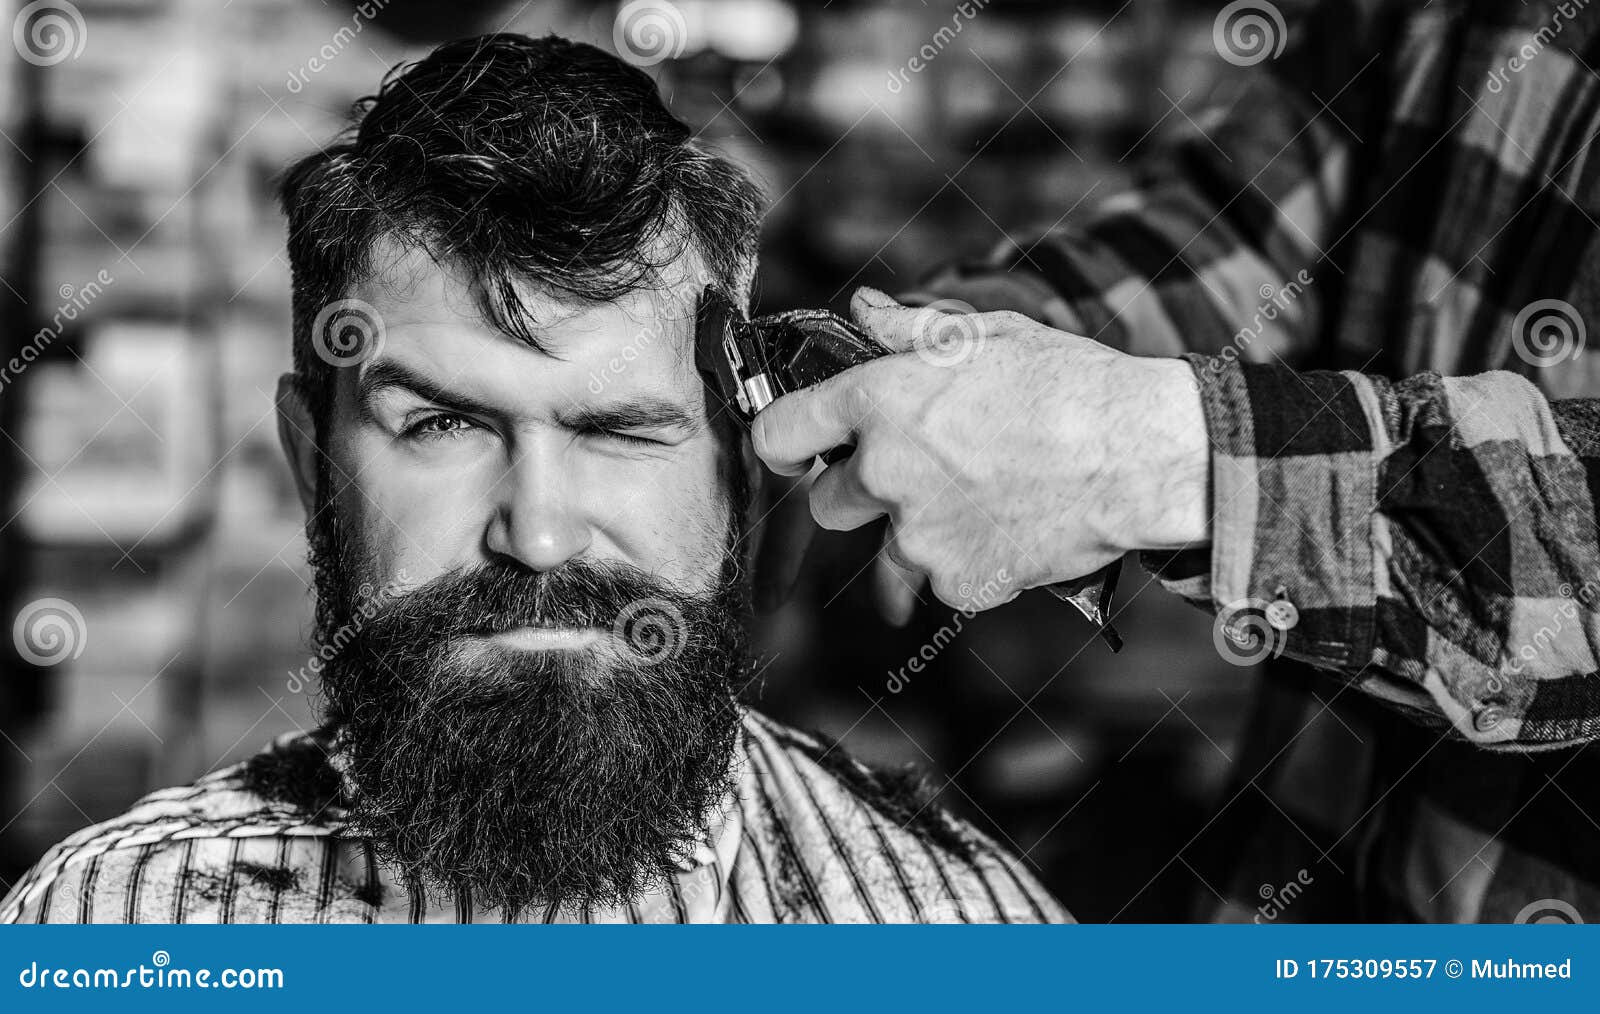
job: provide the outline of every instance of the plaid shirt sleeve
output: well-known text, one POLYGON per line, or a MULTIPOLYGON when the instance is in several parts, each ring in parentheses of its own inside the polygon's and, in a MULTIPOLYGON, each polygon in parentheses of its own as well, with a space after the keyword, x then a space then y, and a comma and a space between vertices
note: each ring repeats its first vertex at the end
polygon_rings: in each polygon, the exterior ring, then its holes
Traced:
POLYGON ((925 296, 961 300, 980 310, 1009 308, 1140 355, 1190 354, 1213 442, 1214 539, 1211 549, 1146 559, 1170 589, 1219 614, 1223 632, 1265 634, 1275 649, 1343 673, 1356 687, 1424 720, 1446 720, 1462 735, 1489 748, 1519 750, 1581 743, 1600 736, 1600 691, 1589 674, 1600 668, 1600 551, 1596 547, 1595 491, 1600 491, 1600 411, 1594 402, 1548 402, 1529 382, 1502 372, 1454 380, 1427 373, 1397 383, 1355 373, 1299 372, 1282 365, 1315 359, 1322 321, 1342 299, 1384 299, 1330 268, 1327 252, 1346 238, 1363 145, 1385 135, 1410 98, 1394 92, 1395 72, 1434 47, 1418 6, 1385 0, 1331 0, 1312 6, 1287 34, 1290 47, 1219 113, 1150 161, 1138 185, 1082 219, 1028 240, 1008 240, 984 259, 943 268, 924 283, 925 296))
POLYGON ((1600 666, 1600 557, 1595 492, 1600 489, 1600 401, 1548 401, 1528 380, 1503 371, 1452 379, 1427 372, 1398 383, 1352 372, 1311 372, 1191 355, 1211 437, 1213 532, 1208 569, 1183 576, 1193 559, 1153 560, 1169 588, 1214 611, 1242 638, 1263 636, 1288 655, 1342 672, 1360 688, 1406 709, 1447 718, 1461 734, 1485 746, 1524 749, 1575 744, 1600 736, 1600 692, 1592 675, 1600 666))

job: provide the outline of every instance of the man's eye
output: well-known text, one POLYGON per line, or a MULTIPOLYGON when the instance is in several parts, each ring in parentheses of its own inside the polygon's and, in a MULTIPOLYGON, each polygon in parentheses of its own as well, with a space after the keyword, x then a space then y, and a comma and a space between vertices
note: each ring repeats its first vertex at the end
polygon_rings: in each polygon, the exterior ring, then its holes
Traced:
POLYGON ((650 447, 662 447, 664 442, 625 431, 602 429, 591 430, 591 435, 635 446, 650 447))
POLYGON ((435 439, 452 437, 475 426, 471 421, 462 416, 451 413, 432 413, 406 425, 402 431, 401 436, 410 439, 435 439))

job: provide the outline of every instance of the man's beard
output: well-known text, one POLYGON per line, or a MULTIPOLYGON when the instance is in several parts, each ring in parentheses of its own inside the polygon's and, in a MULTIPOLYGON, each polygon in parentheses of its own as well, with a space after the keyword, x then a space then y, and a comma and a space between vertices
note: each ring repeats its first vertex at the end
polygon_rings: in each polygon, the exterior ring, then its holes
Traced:
POLYGON ((717 586, 707 594, 689 595, 626 564, 574 560, 543 574, 501 560, 444 575, 387 602, 370 585, 354 586, 360 555, 334 522, 312 537, 319 598, 317 641, 337 648, 322 674, 327 721, 339 731, 338 753, 353 787, 347 826, 372 842, 380 860, 396 869, 411 890, 469 891, 476 903, 514 914, 534 906, 614 904, 633 899, 670 877, 728 791, 740 720, 734 686, 749 666, 744 627, 749 599, 738 554, 729 547, 717 586), (597 629, 612 636, 601 651, 515 651, 480 639, 524 627, 597 629))

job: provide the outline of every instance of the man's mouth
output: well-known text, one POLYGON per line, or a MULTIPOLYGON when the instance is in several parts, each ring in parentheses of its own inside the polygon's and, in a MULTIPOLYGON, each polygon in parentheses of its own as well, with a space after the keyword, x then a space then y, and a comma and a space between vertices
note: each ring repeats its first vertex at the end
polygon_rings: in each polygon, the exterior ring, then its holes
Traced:
POLYGON ((490 643, 504 649, 518 651, 586 651, 599 645, 608 637, 607 633, 595 628, 551 627, 538 627, 526 626, 500 632, 485 638, 490 643))

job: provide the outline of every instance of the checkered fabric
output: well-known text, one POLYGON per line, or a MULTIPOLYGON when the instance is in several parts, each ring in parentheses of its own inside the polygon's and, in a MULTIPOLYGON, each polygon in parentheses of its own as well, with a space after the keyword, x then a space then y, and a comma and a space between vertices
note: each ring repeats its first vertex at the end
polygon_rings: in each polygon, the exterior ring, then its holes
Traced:
MULTIPOLYGON (((508 913, 475 904, 469 890, 453 894, 413 889, 380 864, 370 843, 345 827, 347 796, 328 731, 288 734, 246 762, 213 773, 193 784, 154 792, 118 818, 80 831, 49 851, 0 903, 0 923, 91 923, 504 922, 508 913)), ((874 788, 880 777, 812 738, 747 711, 738 757, 736 787, 710 822, 704 841, 666 884, 622 905, 603 907, 548 905, 517 913, 518 922, 606 923, 928 923, 1063 922, 1071 919, 1017 860, 975 830, 930 805, 905 814, 885 805, 874 788)))
POLYGON ((1590 744, 1600 731, 1600 529, 1600 356, 1587 355, 1585 323, 1600 324, 1600 162, 1590 146, 1600 131, 1600 3, 1329 0, 1291 14, 1284 50, 1170 147, 1145 161, 1137 187, 1084 217, 934 274, 923 289, 985 309, 1010 308, 1139 354, 1189 354, 1214 445, 1211 549, 1146 560, 1170 588, 1237 626, 1246 615, 1319 674, 1279 661, 1264 686, 1234 791, 1196 849, 1231 858, 1209 868, 1226 916, 1261 916, 1261 900, 1304 871, 1325 899, 1268 916, 1505 920, 1555 912, 1600 919, 1600 765, 1590 744))

